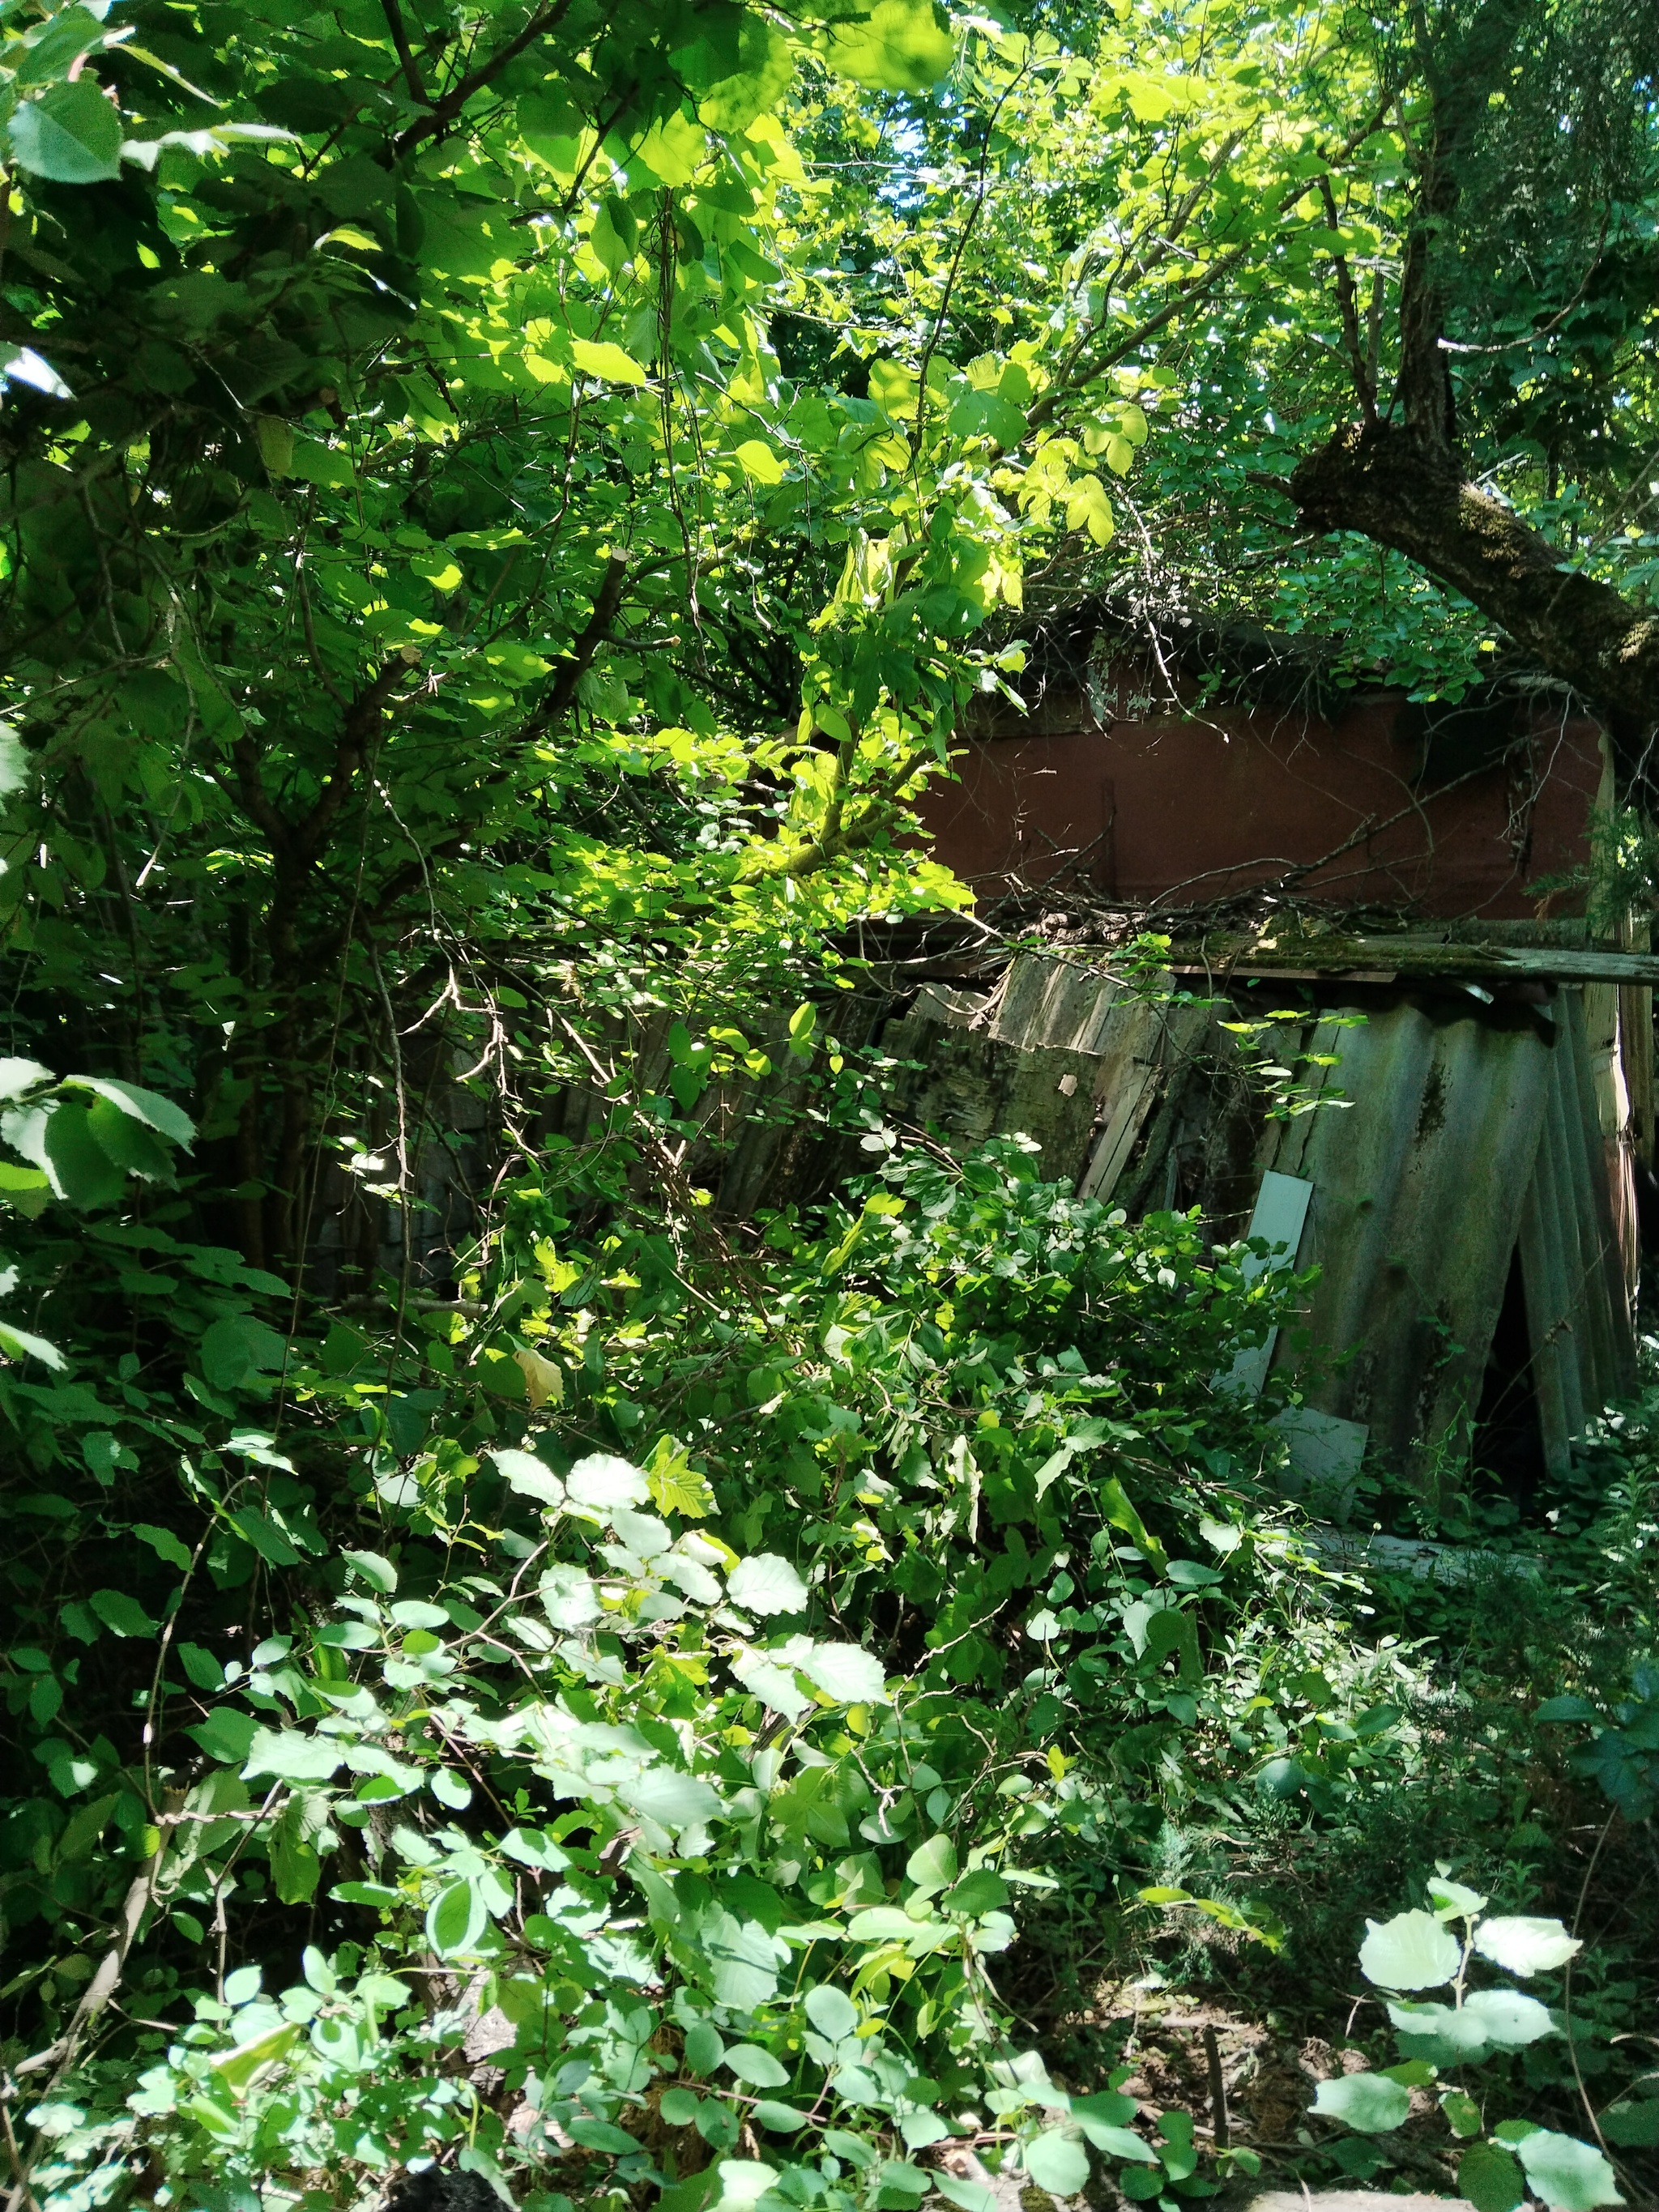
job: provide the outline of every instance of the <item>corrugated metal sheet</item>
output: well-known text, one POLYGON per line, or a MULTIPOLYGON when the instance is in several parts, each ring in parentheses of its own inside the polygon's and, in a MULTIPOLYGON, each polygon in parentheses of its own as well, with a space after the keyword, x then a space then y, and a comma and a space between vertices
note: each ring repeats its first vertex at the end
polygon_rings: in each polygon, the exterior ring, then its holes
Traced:
MULTIPOLYGON (((970 1115, 963 1092, 945 1125, 959 1129, 992 1112, 988 1127, 1027 1127, 1005 1118, 1021 1085, 1018 1063, 1024 1054, 1041 1058, 1036 1126, 1028 1129, 1042 1145, 1046 1173, 1079 1173, 1079 1194, 1107 1200, 1114 1194, 1156 1101, 1185 1077, 1211 1026, 1206 1007, 1180 1005, 1126 986, 1103 966, 1083 957, 1025 956, 1012 963, 996 991, 985 1000, 924 992, 915 1018, 963 1024, 985 1041, 975 1057, 982 1079, 972 1087, 975 1105, 970 1115), (1087 1097, 1088 1114, 1057 1110, 1048 1098, 1050 1071, 1054 1088, 1073 1079, 1073 1096, 1087 1097), (1072 1133, 1086 1128, 1082 1154, 1069 1150, 1072 1133), (990 1093, 999 1088, 1006 1103, 991 1108, 990 1093), (982 1079, 993 1067, 1001 1069, 1000 1085, 982 1079)), ((912 1094, 915 1104, 924 1103, 925 1091, 912 1094)))
POLYGON ((1519 1233, 1534 1386, 1547 1461, 1554 1470, 1565 1467, 1572 1441, 1605 1403, 1635 1387, 1635 1346, 1624 1289, 1625 1263, 1616 1229, 1581 993, 1566 989, 1558 994, 1558 1045, 1553 1057, 1540 1142, 1519 1233))
MULTIPOLYGON (((1246 1122, 1243 1170, 1256 1187, 1266 1170, 1312 1185, 1297 1262, 1322 1270, 1300 1329, 1282 1334, 1274 1364, 1335 1355, 1307 1393, 1312 1407, 1369 1431, 1370 1463, 1424 1490, 1462 1474, 1512 1259, 1520 1252, 1540 1430, 1547 1463, 1559 1468, 1589 1418, 1634 1384, 1633 1335, 1611 1172, 1629 1158, 1623 1125, 1605 1150, 1596 1076, 1607 1088, 1607 1042, 1588 1032, 1583 992, 1564 987, 1549 1008, 1494 1007, 1453 998, 1398 1000, 1362 1019, 1314 1017, 1278 1036, 1278 1056, 1335 1054, 1338 1064, 1317 1079, 1340 1095, 1290 1121, 1246 1122)), ((1072 957, 1020 958, 989 999, 933 994, 886 1042, 928 1063, 910 1108, 965 1142, 1000 1129, 1024 1128, 1042 1144, 1045 1173, 1076 1172, 1085 1193, 1165 1204, 1177 1183, 1178 1156, 1207 1099, 1212 1127, 1237 1115, 1242 1065, 1218 1010, 1152 1003, 1072 957)))
MULTIPOLYGON (((1401 1004, 1332 1037, 1348 1106, 1328 1105, 1285 1125, 1271 1164, 1315 1186, 1299 1261, 1322 1269, 1306 1315, 1311 1341, 1349 1356, 1309 1397, 1319 1409, 1369 1426, 1372 1461, 1425 1487, 1464 1457, 1545 1117, 1554 1052, 1532 1021, 1499 1024, 1474 1006, 1456 1019, 1436 1020, 1415 1004, 1401 1004)), ((1285 1340, 1278 1363, 1296 1357, 1285 1340)))

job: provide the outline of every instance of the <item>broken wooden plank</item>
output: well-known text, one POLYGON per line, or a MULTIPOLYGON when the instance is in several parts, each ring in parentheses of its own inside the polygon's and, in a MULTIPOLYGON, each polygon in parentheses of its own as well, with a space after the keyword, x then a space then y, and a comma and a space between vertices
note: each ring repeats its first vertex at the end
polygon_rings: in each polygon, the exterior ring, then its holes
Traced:
POLYGON ((1607 982, 1635 985, 1659 983, 1659 953, 1607 951, 1564 945, 1518 945, 1473 939, 1452 940, 1424 935, 1379 936, 1297 935, 1287 933, 1278 938, 1218 937, 1172 943, 1167 965, 1177 973, 1227 976, 1329 976, 1370 981, 1437 977, 1607 982))

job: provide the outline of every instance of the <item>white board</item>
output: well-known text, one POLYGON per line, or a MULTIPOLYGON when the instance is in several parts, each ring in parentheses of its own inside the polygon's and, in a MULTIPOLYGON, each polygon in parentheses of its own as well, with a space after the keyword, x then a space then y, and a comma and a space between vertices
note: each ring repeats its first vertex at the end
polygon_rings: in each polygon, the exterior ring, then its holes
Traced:
MULTIPOLYGON (((1314 1188, 1311 1182, 1269 1170, 1264 1174, 1247 1234, 1250 1239, 1262 1239, 1273 1249, 1267 1255, 1249 1255, 1243 1264, 1246 1281, 1253 1281, 1269 1270, 1294 1267, 1314 1188)), ((1225 1376, 1216 1378, 1216 1387, 1251 1396, 1258 1395, 1264 1384, 1276 1345, 1276 1328, 1261 1346, 1242 1351, 1225 1376)))
POLYGON ((1340 1525, 1348 1520, 1354 1501, 1356 1483, 1369 1437, 1368 1426, 1304 1406, 1285 1408, 1273 1423, 1286 1438, 1294 1486, 1291 1494, 1306 1498, 1311 1510, 1340 1525))

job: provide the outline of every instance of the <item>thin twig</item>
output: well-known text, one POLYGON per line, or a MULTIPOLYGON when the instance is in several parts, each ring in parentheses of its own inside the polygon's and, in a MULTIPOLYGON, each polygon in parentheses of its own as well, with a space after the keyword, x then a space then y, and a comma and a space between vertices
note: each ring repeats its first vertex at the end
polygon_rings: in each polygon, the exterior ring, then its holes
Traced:
MULTIPOLYGON (((1576 2046, 1571 2004, 1572 1958, 1569 1958, 1565 1967, 1563 1990, 1563 2019, 1570 2062, 1581 2100, 1600 2147, 1611 2160, 1611 2154, 1581 2072, 1576 2046)), ((1595 1869, 1607 1838, 1619 1816, 1616 1806, 1601 1829, 1582 1882, 1571 1925, 1571 1934, 1577 1935, 1595 1869)))

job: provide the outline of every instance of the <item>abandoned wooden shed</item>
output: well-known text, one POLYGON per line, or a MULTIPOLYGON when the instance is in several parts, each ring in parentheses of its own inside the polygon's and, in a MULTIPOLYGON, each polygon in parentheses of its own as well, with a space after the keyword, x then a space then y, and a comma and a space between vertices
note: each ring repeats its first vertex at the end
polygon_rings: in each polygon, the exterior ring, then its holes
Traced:
POLYGON ((1397 691, 1352 695, 1331 711, 1281 696, 1194 704, 1130 666, 1103 681, 1048 684, 1032 717, 1004 714, 977 726, 928 817, 937 851, 995 908, 1044 917, 1052 950, 924 989, 883 1042, 915 1066, 906 1110, 958 1143, 1018 1127, 1041 1142, 1046 1170, 1134 1213, 1198 1206, 1218 1242, 1254 1232, 1319 1276, 1298 1331, 1265 1350, 1246 1382, 1301 1362, 1307 1407, 1291 1420, 1292 1464, 1338 1492, 1360 1464, 1425 1492, 1461 1475, 1473 1454, 1517 1492, 1565 1466, 1589 1421, 1635 1384, 1638 1187, 1652 1175, 1654 957, 1626 927, 1620 945, 1594 944, 1583 915, 1590 809, 1612 793, 1600 730, 1563 696, 1515 682, 1459 710, 1420 710, 1397 691), (1124 942, 1147 929, 1170 936, 1163 993, 1126 980, 1124 942))

